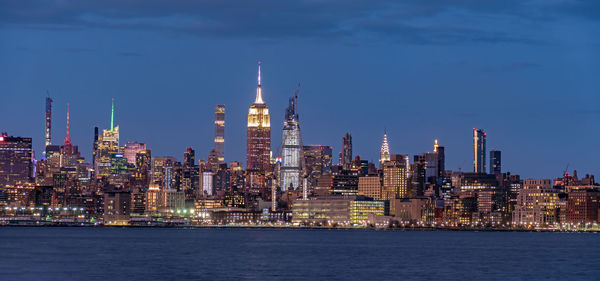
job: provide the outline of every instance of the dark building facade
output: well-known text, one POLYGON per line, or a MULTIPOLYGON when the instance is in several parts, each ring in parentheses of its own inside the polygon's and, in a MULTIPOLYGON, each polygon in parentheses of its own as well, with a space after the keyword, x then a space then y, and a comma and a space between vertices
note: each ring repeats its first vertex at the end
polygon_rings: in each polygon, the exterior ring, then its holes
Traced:
POLYGON ((501 151, 497 150, 491 150, 490 153, 490 169, 489 173, 492 174, 497 175, 497 176, 501 174, 501 151))
POLYGON ((340 163, 345 170, 350 170, 352 167, 352 138, 351 134, 347 133, 343 137, 342 141, 341 162, 342 163, 340 163))

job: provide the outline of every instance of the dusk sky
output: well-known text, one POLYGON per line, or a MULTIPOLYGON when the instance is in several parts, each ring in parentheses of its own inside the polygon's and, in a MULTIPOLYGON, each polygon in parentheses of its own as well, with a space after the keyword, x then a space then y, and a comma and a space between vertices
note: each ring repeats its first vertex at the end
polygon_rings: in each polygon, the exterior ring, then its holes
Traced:
POLYGON ((263 97, 271 112, 272 150, 277 153, 281 144, 281 130, 287 99, 301 82, 299 107, 303 144, 333 145, 336 164, 344 132, 353 134, 354 154, 376 163, 383 134, 387 130, 392 153, 414 154, 431 151, 435 138, 446 148, 446 169, 472 171, 472 127, 486 129, 488 149, 502 149, 503 169, 527 178, 551 178, 561 175, 567 164, 580 172, 598 174, 600 101, 600 1, 548 0, 524 1, 501 0, 489 1, 470 0, 342 1, 6 1, 0 0, 0 130, 12 135, 32 137, 37 158, 42 157, 44 102, 47 89, 53 99, 53 143, 62 145, 65 135, 66 103, 70 103, 72 141, 90 162, 94 126, 109 127, 111 97, 116 101, 115 123, 121 126, 121 143, 136 141, 148 143, 153 156, 171 155, 181 159, 187 146, 195 148, 198 158, 205 159, 213 146, 215 104, 226 104, 226 161, 245 161, 246 117, 256 93, 257 61, 262 60, 263 97))

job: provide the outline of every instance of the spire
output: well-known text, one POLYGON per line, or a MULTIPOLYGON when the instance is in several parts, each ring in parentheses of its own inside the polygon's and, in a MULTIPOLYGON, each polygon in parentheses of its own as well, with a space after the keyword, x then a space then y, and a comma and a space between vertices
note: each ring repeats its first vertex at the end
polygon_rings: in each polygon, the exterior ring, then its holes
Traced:
POLYGON ((387 134, 385 131, 384 134, 382 145, 380 151, 380 164, 382 164, 386 162, 386 161, 390 161, 390 157, 389 144, 387 138, 387 134))
POLYGON ((435 139, 434 144, 434 152, 437 152, 438 148, 438 141, 439 140, 435 139))
POLYGON ((69 103, 67 103, 67 117, 66 122, 67 120, 66 126, 66 130, 65 145, 69 145, 71 143, 70 134, 70 116, 69 103))
POLYGON ((257 93, 255 101, 255 104, 264 104, 264 102, 262 98, 261 79, 261 63, 262 62, 258 61, 258 80, 257 93))
POLYGON ((111 113, 110 130, 112 131, 114 127, 114 98, 112 98, 111 113))

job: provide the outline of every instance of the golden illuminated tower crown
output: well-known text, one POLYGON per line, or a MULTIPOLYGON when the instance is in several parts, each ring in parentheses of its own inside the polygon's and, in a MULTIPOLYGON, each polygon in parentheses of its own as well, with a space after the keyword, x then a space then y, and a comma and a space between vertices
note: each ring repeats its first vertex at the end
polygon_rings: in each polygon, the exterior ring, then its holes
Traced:
POLYGON ((262 97, 261 76, 260 74, 261 64, 259 60, 258 67, 258 82, 255 102, 249 108, 247 128, 247 145, 246 166, 248 170, 259 170, 265 172, 269 171, 270 163, 270 117, 268 107, 264 102, 262 97))

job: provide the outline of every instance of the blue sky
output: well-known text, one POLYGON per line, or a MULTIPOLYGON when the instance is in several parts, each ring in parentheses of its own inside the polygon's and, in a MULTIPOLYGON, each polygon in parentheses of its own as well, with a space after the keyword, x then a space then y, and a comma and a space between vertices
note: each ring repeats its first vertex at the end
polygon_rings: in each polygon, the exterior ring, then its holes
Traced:
POLYGON ((272 141, 274 153, 280 145, 282 121, 288 97, 301 82, 299 109, 304 144, 333 145, 336 159, 344 132, 353 133, 355 154, 376 162, 383 132, 387 128, 392 153, 412 154, 430 151, 436 137, 446 148, 448 169, 472 170, 472 127, 484 128, 488 133, 488 148, 503 150, 503 169, 528 177, 555 177, 569 164, 581 173, 598 173, 598 122, 600 118, 600 1, 477 1, 473 0, 415 1, 264 1, 0 1, 0 92, 2 96, 0 130, 13 135, 33 137, 38 156, 42 150, 44 97, 47 89, 54 99, 53 141, 60 144, 64 138, 66 102, 71 104, 71 138, 89 160, 94 126, 109 127, 110 99, 116 99, 116 124, 121 125, 121 140, 148 142, 154 156, 173 155, 181 159, 186 147, 192 146, 203 159, 212 148, 214 105, 226 103, 226 161, 245 161, 245 115, 255 96, 257 60, 263 61, 263 96, 272 113, 272 141))

